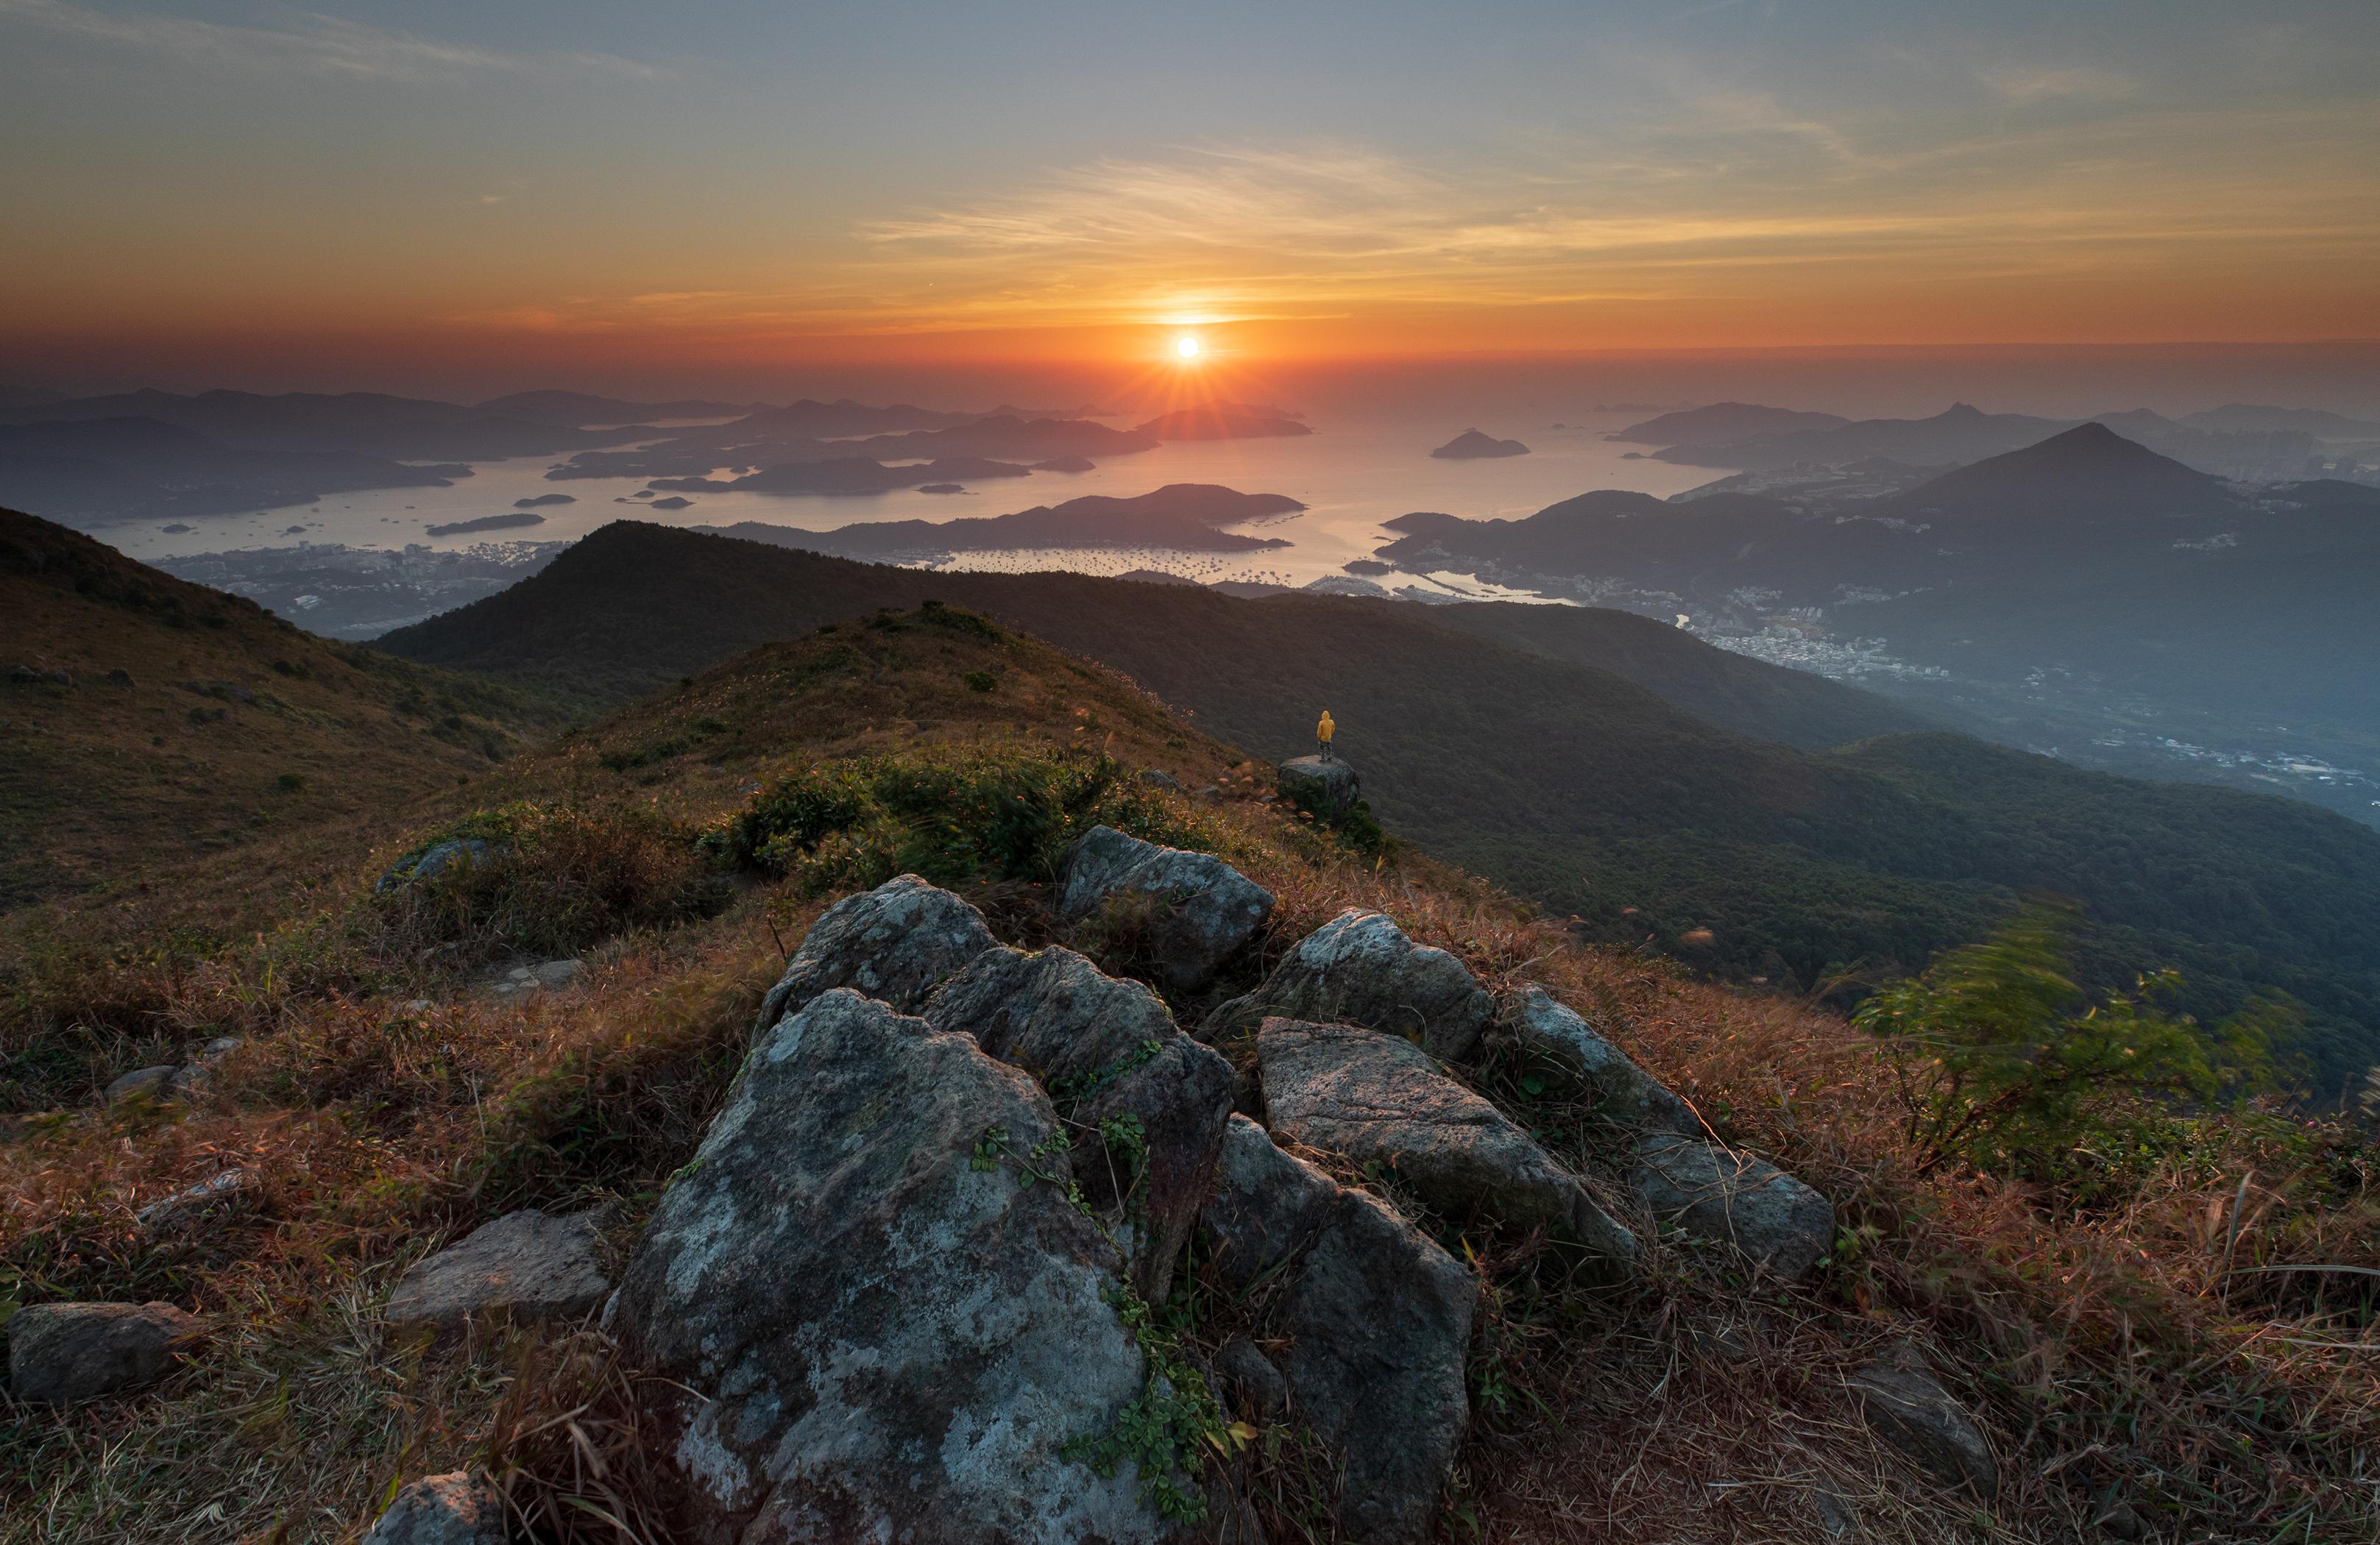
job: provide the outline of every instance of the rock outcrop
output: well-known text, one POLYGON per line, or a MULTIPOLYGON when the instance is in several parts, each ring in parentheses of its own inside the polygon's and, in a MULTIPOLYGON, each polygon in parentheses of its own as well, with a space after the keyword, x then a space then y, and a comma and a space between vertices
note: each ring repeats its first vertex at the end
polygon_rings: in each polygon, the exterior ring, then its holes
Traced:
POLYGON ((1062 872, 1058 908, 1064 915, 1080 918, 1120 898, 1144 899, 1150 908, 1146 937, 1164 984, 1178 991, 1195 990, 1211 978, 1217 967, 1257 935, 1275 906, 1272 895, 1213 856, 1148 843, 1103 825, 1089 830, 1069 849, 1062 872))
POLYGON ((1234 1074, 1221 1056, 1179 1032, 1163 1002, 1141 984, 1107 977, 1081 955, 1055 946, 1033 955, 1003 948, 985 952, 933 996, 925 1017, 938 1030, 965 1032, 990 1056, 1029 1073, 1047 1092, 1078 1144, 1072 1169, 1088 1199, 1128 1245, 1135 1282, 1148 1302, 1163 1302, 1173 1270, 1213 1177, 1233 1097, 1234 1074))
POLYGON ((1583 1018, 1540 988, 1525 989, 1506 1020, 1512 1036, 1523 1048, 1546 1060, 1560 1080, 1592 1097, 1599 1116, 1633 1132, 1666 1131, 1700 1136, 1702 1124, 1684 1102, 1593 1029, 1583 1018))
POLYGON ((1242 1114, 1230 1118, 1212 1190, 1198 1217, 1214 1244, 1214 1265, 1227 1285, 1243 1289, 1299 1258, 1312 1243, 1341 1188, 1320 1171, 1282 1151, 1262 1126, 1242 1114))
POLYGON ((1442 949, 1415 945, 1385 914, 1349 908, 1298 943, 1255 992, 1220 1008, 1201 1037, 1210 1042, 1250 1029, 1264 1017, 1276 1016, 1323 1023, 1351 1024, 1403 1036, 1442 1060, 1460 1061, 1475 1047, 1494 1011, 1491 998, 1456 958, 1442 949))
MULTIPOLYGON (((1157 1540, 1173 1531, 1140 1496, 1142 1479, 1128 1463, 1105 1478, 1075 1455, 1076 1441, 1110 1430, 1144 1391, 1145 1358, 1113 1307, 1125 1261, 1116 1244, 1067 1197, 1072 1161, 1057 1113, 1031 1079, 976 1044, 847 989, 835 989, 766 1030, 696 1157, 663 1197, 625 1273, 609 1322, 638 1364, 695 1393, 655 1394, 691 1538, 710 1542, 876 1539, 922 1545, 941 1541, 1157 1540)), ((914 987, 916 972, 877 980, 914 987)))
POLYGON ((1791 1282, 1804 1278, 1833 1246, 1835 1212, 1828 1199, 1768 1162, 1748 1153, 1670 1132, 1654 1132, 1638 1142, 1633 1185, 1657 1217, 1677 1222, 1694 1237, 1727 1241, 1769 1271, 1791 1282))
POLYGON ((504 1498, 489 1481, 464 1471, 420 1479, 405 1486, 362 1540, 360 1545, 506 1545, 508 1531, 504 1498))
POLYGON ((1284 761, 1278 766, 1277 778, 1281 791, 1294 802, 1333 812, 1344 811, 1361 798, 1360 778, 1350 765, 1341 759, 1309 755, 1284 761))
POLYGON ((398 1330, 455 1332, 477 1321, 518 1324, 581 1318, 601 1304, 612 1286, 600 1266, 601 1236, 591 1215, 556 1216, 531 1208, 510 1213, 483 1225, 455 1244, 414 1264, 393 1290, 386 1308, 386 1320, 398 1330))
POLYGON ((1947 1392, 1915 1352, 1898 1346, 1857 1370, 1848 1382, 1871 1429, 1947 1488, 1968 1489, 1987 1504, 1997 1497, 1998 1467, 1986 1437, 1965 1406, 1947 1392))
POLYGON ((903 875, 868 892, 844 899, 820 916, 764 999, 755 1032, 761 1034, 832 987, 848 986, 907 1013, 918 1011, 936 986, 998 943, 979 912, 961 899, 913 875, 903 875))
POLYGON ((1501 440, 1491 437, 1475 428, 1468 429, 1428 453, 1435 459, 1474 459, 1508 457, 1529 454, 1531 449, 1517 440, 1501 440))
POLYGON ((129 1071, 107 1084, 103 1097, 105 1104, 112 1105, 136 1099, 160 1101, 175 1097, 176 1077, 181 1071, 181 1065, 158 1065, 129 1071))
POLYGON ((8 1321, 10 1391, 16 1400, 31 1405, 67 1406, 136 1391, 159 1382, 171 1371, 182 1351, 203 1333, 196 1318, 166 1303, 75 1302, 36 1305, 18 1310, 8 1321))
POLYGON ((1431 1539, 1439 1495, 1469 1423, 1464 1362, 1476 1306, 1477 1284, 1472 1273, 1367 1192, 1342 1189, 1288 1291, 1287 1322, 1293 1343, 1285 1372, 1296 1410, 1317 1434, 1344 1455, 1338 1524, 1348 1539, 1380 1545, 1431 1539))
POLYGON ((1638 1241, 1596 1202, 1580 1181, 1489 1102, 1441 1072, 1424 1051, 1397 1036, 1358 1028, 1270 1018, 1263 1021, 1257 1043, 1270 1131, 1305 1145, 1390 1170, 1432 1208, 1453 1218, 1493 1220, 1558 1230, 1622 1267, 1634 1262, 1638 1241))
POLYGON ((375 885, 375 892, 389 892, 408 885, 434 879, 451 869, 463 868, 487 863, 504 856, 509 850, 478 838, 457 838, 438 841, 414 856, 393 866, 375 885))
MULTIPOLYGON (((1368 1542, 1416 1541, 1430 1539, 1444 1476, 1459 1449, 1469 1420, 1464 1369, 1478 1289, 1473 1273, 1375 1197, 1345 1188, 1279 1147, 1261 1127, 1243 1115, 1232 1117, 1214 1193, 1199 1218, 1213 1245, 1215 1268, 1227 1285, 1242 1289, 1262 1279, 1285 1283, 1282 1328, 1293 1343, 1281 1370, 1293 1408, 1344 1461, 1338 1526, 1347 1538, 1368 1542)), ((1219 1369, 1239 1383, 1254 1370, 1219 1369)))

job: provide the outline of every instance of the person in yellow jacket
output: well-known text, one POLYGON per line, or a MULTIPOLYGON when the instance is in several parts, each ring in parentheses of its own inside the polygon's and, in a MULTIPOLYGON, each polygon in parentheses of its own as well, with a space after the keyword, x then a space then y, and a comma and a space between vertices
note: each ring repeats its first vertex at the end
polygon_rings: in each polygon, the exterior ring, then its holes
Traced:
POLYGON ((1323 712, 1317 727, 1318 741, 1321 758, 1326 761, 1331 759, 1331 748, 1335 727, 1335 723, 1327 708, 1323 712))

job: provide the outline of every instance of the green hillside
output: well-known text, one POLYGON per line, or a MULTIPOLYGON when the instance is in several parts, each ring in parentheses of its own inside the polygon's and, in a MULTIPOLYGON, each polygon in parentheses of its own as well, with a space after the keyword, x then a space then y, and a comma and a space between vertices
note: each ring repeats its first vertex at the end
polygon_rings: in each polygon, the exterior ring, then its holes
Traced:
POLYGON ((1433 610, 1358 598, 1300 596, 1245 602, 1195 588, 1127 585, 1068 575, 937 574, 850 564, 757 545, 625 524, 598 534, 522 585, 384 641, 412 658, 504 674, 609 701, 766 639, 795 636, 826 621, 934 596, 973 608, 1128 673, 1210 731, 1264 756, 1300 752, 1327 706, 1382 818, 1415 839, 1579 921, 1585 937, 1651 944, 1716 972, 1811 987, 1921 965, 1933 951, 1973 936, 2035 889, 2075 897, 2091 910, 2085 950, 2100 982, 2126 982, 2143 965, 2178 965, 2190 975, 2190 1008, 2210 1016, 2279 991, 2308 1006, 2310 1047, 2326 1083, 2380 1052, 2380 837, 2321 811, 2277 799, 2107 778, 1948 734, 1888 739, 1816 754, 1715 728, 1605 670, 1522 652, 1446 625, 1433 610))

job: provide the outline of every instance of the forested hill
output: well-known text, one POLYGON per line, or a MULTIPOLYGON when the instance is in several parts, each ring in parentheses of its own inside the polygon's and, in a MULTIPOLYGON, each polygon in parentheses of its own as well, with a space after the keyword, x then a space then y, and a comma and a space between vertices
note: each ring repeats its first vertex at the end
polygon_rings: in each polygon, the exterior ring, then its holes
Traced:
POLYGON ((1300 750, 1327 706, 1379 813, 1399 831, 1580 920, 1593 937, 1650 943, 1719 972, 1820 984, 1846 967, 1884 972, 1983 933, 2026 891, 2067 893, 2090 908, 2092 966, 2103 982, 2162 965, 2186 972, 2193 1008, 2213 1014, 2277 990, 2304 1000, 2325 1069, 2361 1068, 2380 1052, 2380 835, 2287 800, 2101 777, 1951 735, 1891 738, 1827 754, 1717 729, 1605 670, 1515 649, 1445 624, 1434 609, 1328 596, 1238 601, 1200 589, 1049 575, 939 574, 869 567, 753 544, 627 525, 606 528, 522 585, 383 641, 412 658, 484 669, 613 702, 759 641, 930 597, 976 609, 1129 673, 1215 732, 1263 756, 1300 750))

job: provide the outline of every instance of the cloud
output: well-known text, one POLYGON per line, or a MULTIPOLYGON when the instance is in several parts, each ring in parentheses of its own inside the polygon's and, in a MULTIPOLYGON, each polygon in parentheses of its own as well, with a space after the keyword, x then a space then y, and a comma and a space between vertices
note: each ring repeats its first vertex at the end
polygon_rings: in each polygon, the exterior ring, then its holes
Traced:
POLYGON ((325 75, 414 83, 440 82, 471 76, 590 73, 634 78, 662 78, 669 71, 613 55, 584 53, 517 54, 492 50, 371 27, 337 18, 302 13, 286 27, 244 27, 149 13, 116 13, 55 0, 0 0, 0 20, 31 26, 63 36, 171 54, 184 61, 242 68, 289 69, 325 75))

